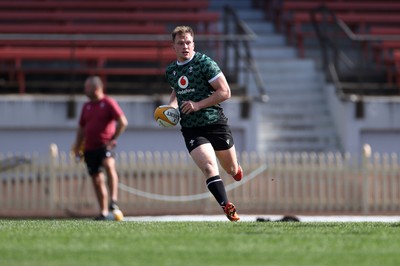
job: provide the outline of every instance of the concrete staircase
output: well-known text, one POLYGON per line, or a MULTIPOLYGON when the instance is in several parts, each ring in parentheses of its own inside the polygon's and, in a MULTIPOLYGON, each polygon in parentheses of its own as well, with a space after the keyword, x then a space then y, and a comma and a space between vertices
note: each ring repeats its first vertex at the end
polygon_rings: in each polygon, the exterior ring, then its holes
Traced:
MULTIPOLYGON (((276 33, 273 24, 265 19, 262 11, 251 7, 251 1, 240 0, 234 1, 227 1, 215 0, 210 2, 212 9, 219 9, 228 4, 235 8, 240 18, 245 21, 254 32, 258 35, 258 39, 252 44, 252 54, 267 86, 267 93, 270 99, 267 103, 263 103, 260 109, 262 113, 259 129, 260 133, 258 142, 261 146, 260 150, 268 151, 295 152, 305 151, 309 152, 336 151, 340 149, 335 128, 332 121, 326 101, 326 97, 324 89, 324 76, 317 68, 315 60, 304 58, 298 58, 296 49, 286 44, 285 35, 276 33)), ((257 95, 255 83, 249 82, 249 96, 257 95)))

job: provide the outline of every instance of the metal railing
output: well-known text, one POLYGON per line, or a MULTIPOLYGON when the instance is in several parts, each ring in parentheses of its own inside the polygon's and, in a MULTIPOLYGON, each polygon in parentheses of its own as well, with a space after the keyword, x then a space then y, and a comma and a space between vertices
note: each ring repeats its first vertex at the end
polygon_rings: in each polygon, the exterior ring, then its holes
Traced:
POLYGON ((248 81, 250 75, 254 78, 258 91, 258 97, 255 99, 264 102, 268 102, 268 97, 266 91, 266 86, 256 63, 252 55, 251 50, 250 42, 255 40, 257 36, 248 26, 244 21, 240 19, 234 9, 229 6, 225 6, 224 11, 224 35, 230 36, 230 35, 242 37, 224 41, 224 52, 223 65, 235 80, 236 81, 241 71, 246 72, 248 81))
MULTIPOLYGON (((385 154, 373 153, 367 145, 361 158, 357 158, 349 154, 331 153, 239 153, 239 159, 245 173, 244 179, 238 183, 225 173, 221 172, 230 200, 234 202, 243 214, 283 213, 358 214, 391 214, 400 212, 400 167, 398 154, 385 154)), ((22 156, 16 154, 0 155, 0 163, 7 162, 7 167, 0 167, 0 217, 53 217, 86 216, 97 214, 98 208, 90 179, 83 162, 77 163, 72 155, 65 152, 58 152, 57 147, 53 144, 49 155, 42 157, 37 154, 27 154, 10 168, 10 158, 22 156)), ((205 186, 205 179, 186 152, 139 152, 122 152, 117 154, 117 165, 120 181, 119 203, 126 215, 206 214, 220 214, 220 208, 205 186)))
POLYGON ((372 48, 372 44, 388 41, 400 40, 400 35, 378 35, 355 33, 345 22, 326 6, 322 4, 320 7, 310 11, 313 29, 317 35, 321 50, 322 66, 329 80, 333 82, 340 98, 359 101, 365 95, 385 95, 398 94, 398 89, 396 85, 387 80, 387 73, 394 69, 385 69, 385 67, 378 67, 371 55, 375 53, 372 48), (317 16, 321 16, 322 20, 317 20, 317 16))

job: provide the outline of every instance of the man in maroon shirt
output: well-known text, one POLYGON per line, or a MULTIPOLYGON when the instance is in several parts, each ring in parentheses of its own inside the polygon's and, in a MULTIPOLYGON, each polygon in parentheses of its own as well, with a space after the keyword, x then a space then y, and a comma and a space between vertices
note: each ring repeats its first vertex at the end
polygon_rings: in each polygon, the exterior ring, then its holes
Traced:
POLYGON ((118 177, 112 150, 116 145, 116 141, 126 128, 128 124, 127 119, 117 102, 112 98, 104 94, 102 80, 97 76, 91 76, 86 79, 84 87, 84 91, 89 100, 83 105, 79 121, 74 150, 76 156, 80 156, 79 148, 84 142, 84 158, 89 173, 92 178, 93 183, 98 202, 102 213, 95 220, 105 220, 112 219, 112 215, 108 213, 118 208, 117 202, 118 194, 118 177), (103 167, 108 177, 108 182, 110 198, 102 169, 103 167))

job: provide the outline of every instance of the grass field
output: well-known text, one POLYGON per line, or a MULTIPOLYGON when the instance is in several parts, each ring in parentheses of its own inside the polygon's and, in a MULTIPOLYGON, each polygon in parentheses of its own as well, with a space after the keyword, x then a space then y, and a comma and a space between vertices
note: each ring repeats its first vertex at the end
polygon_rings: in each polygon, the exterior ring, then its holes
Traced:
POLYGON ((8 266, 39 265, 43 266, 50 265, 169 265, 173 266, 182 265, 188 266, 199 265, 242 265, 246 266, 257 265, 294 265, 298 266, 327 265, 369 265, 373 266, 400 265, 400 223, 357 222, 351 223, 265 222, 241 222, 237 223, 223 222, 97 222, 89 220, 0 220, 0 265, 8 266))

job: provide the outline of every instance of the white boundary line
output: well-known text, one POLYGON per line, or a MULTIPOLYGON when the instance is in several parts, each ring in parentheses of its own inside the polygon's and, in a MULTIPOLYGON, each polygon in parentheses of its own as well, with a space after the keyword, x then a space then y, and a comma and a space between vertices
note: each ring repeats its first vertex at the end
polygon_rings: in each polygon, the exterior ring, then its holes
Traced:
MULTIPOLYGON (((229 222, 224 215, 178 215, 174 216, 170 215, 164 216, 145 216, 129 217, 125 217, 124 221, 139 222, 177 222, 190 221, 197 222, 204 221, 217 222, 224 221, 229 222)), ((296 216, 301 222, 400 222, 400 216, 301 216, 296 216)), ((270 219, 271 221, 275 221, 281 219, 284 215, 240 215, 241 219, 240 221, 251 222, 256 222, 256 219, 259 218, 270 219)))
MULTIPOLYGON (((208 198, 213 195, 208 191, 203 193, 192 195, 185 195, 177 196, 167 195, 163 195, 151 193, 134 188, 121 183, 118 184, 119 189, 130 193, 136 195, 146 198, 156 200, 174 202, 182 202, 199 200, 208 198)), ((245 183, 256 177, 261 173, 267 169, 267 165, 264 164, 259 167, 249 174, 245 176, 241 182, 235 182, 228 185, 225 188, 227 192, 241 186, 245 183)))

